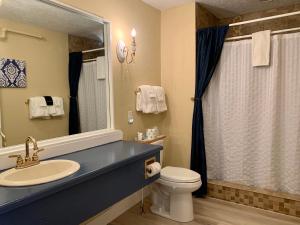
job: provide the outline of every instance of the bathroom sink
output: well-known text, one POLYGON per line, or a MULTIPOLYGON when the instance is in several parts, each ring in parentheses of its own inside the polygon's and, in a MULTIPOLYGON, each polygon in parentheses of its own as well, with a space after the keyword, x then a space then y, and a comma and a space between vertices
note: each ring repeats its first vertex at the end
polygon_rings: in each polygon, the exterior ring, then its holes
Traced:
POLYGON ((47 161, 42 161, 37 165, 22 169, 10 169, 0 174, 0 185, 5 186, 9 186, 13 187, 20 186, 27 186, 41 184, 46 183, 60 179, 73 174, 80 169, 80 164, 74 161, 68 160, 45 160, 47 161))

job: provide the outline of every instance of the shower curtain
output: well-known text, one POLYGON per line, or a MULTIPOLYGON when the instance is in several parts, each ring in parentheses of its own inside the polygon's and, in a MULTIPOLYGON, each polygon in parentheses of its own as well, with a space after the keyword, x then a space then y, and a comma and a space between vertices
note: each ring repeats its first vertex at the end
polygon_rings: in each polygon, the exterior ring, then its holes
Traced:
POLYGON ((78 96, 79 108, 80 122, 81 132, 85 132, 108 128, 107 127, 107 118, 106 95, 106 79, 97 79, 97 62, 95 61, 93 62, 83 63, 82 68, 81 74, 79 82, 78 96))
POLYGON ((213 75, 220 58, 223 46, 225 39, 229 26, 225 24, 225 26, 212 27, 204 28, 197 30, 196 37, 196 68, 195 87, 194 104, 192 128, 191 157, 190 168, 200 174, 202 183, 201 187, 193 193, 194 196, 199 197, 204 197, 207 193, 207 173, 206 158, 204 137, 203 124, 203 114, 201 97, 202 97, 213 75))
POLYGON ((272 36, 270 67, 251 67, 251 40, 225 43, 219 64, 207 90, 203 97, 204 128, 207 159, 208 178, 233 182, 279 191, 300 194, 300 61, 300 33, 272 36))
POLYGON ((80 133, 79 114, 78 107, 78 103, 77 99, 78 95, 78 86, 82 65, 82 52, 73 52, 69 54, 69 68, 68 75, 69 81, 70 95, 70 99, 69 120, 69 133, 70 135, 80 133))

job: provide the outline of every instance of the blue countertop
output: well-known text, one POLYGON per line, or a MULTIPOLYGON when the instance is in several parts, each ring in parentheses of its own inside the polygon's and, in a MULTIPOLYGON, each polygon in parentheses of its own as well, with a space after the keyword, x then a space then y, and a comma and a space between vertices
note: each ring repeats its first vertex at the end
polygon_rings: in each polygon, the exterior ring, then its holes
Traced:
POLYGON ((53 158, 54 159, 66 159, 75 161, 81 164, 80 170, 74 174, 63 179, 48 183, 39 185, 24 187, 0 187, 0 214, 2 214, 33 202, 73 186, 80 183, 88 180, 133 162, 149 155, 153 155, 162 149, 162 146, 141 144, 135 142, 119 141, 104 145, 98 146, 81 151, 68 154, 53 158))

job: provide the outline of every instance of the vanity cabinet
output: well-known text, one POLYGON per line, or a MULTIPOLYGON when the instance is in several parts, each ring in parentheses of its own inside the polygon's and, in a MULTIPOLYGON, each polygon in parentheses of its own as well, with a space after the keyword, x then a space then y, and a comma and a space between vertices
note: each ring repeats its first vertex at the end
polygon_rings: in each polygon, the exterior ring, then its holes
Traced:
POLYGON ((55 158, 60 159, 67 159, 79 162, 81 166, 80 170, 76 173, 70 176, 60 180, 46 184, 19 188, 0 187, 0 225, 77 225, 83 222, 128 196, 139 190, 159 178, 159 174, 147 179, 145 176, 145 161, 153 157, 159 162, 160 146, 140 144, 133 142, 118 141, 116 142, 73 153, 55 158))

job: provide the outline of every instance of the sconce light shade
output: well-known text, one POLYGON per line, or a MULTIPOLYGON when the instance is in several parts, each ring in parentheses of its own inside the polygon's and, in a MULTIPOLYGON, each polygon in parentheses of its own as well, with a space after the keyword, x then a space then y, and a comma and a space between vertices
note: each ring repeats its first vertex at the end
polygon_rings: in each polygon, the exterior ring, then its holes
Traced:
POLYGON ((117 53, 117 57, 120 63, 124 63, 126 61, 127 64, 130 64, 135 61, 134 60, 136 53, 136 40, 135 38, 137 33, 135 29, 133 28, 131 32, 132 41, 131 42, 131 48, 127 47, 123 40, 119 40, 117 44, 117 50, 116 48, 117 53))
POLYGON ((135 38, 137 34, 135 29, 133 28, 131 32, 131 36, 134 38, 135 38))
POLYGON ((124 63, 124 62, 126 58, 126 46, 124 42, 125 41, 119 40, 117 44, 117 57, 120 63, 124 63))

